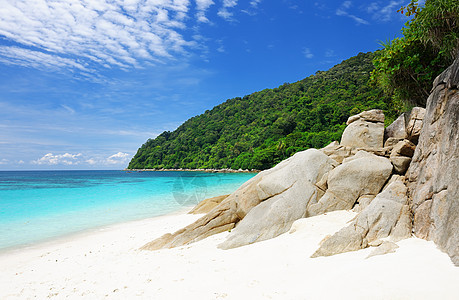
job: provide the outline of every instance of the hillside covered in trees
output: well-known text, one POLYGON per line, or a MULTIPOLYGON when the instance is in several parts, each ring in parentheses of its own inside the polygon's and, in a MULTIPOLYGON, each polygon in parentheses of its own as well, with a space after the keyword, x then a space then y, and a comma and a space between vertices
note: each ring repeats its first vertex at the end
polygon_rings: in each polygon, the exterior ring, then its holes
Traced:
POLYGON ((149 139, 138 151, 129 164, 128 169, 147 169, 180 168, 198 169, 203 168, 266 169, 297 152, 311 147, 320 148, 334 140, 339 140, 349 116, 368 109, 377 108, 383 109, 388 123, 399 113, 388 96, 383 93, 381 88, 370 85, 370 73, 374 68, 372 63, 374 53, 361 53, 356 56, 346 60, 327 71, 321 71, 300 81, 290 84, 286 83, 274 89, 267 89, 248 95, 231 99, 198 116, 189 119, 173 132, 166 131, 154 139, 149 139))

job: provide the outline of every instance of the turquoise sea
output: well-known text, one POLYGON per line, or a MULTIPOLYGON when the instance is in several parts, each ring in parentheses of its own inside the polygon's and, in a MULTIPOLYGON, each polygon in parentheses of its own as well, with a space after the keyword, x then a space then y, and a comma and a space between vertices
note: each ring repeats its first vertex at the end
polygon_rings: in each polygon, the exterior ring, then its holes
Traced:
POLYGON ((230 193, 256 174, 250 173, 218 173, 170 171, 164 172, 89 171, 0 171, 0 250, 15 247, 28 245, 54 238, 112 224, 164 215, 196 204, 206 198, 230 193))

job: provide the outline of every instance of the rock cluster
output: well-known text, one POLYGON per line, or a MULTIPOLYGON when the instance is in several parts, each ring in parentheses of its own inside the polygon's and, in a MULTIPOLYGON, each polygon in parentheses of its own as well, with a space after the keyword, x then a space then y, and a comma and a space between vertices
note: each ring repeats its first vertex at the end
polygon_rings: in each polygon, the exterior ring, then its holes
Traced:
POLYGON ((307 216, 315 216, 330 211, 352 209, 360 197, 376 196, 380 191, 385 183, 389 178, 394 168, 388 158, 377 156, 374 154, 361 150, 351 157, 344 159, 343 163, 329 172, 326 181, 327 188, 324 194, 317 203, 310 205, 307 212, 307 216))
POLYGON ((308 211, 309 215, 315 215, 337 209, 353 209, 360 214, 349 225, 323 241, 313 257, 334 255, 340 253, 362 249, 370 246, 379 247, 372 255, 382 252, 392 251, 395 247, 392 243, 411 236, 412 227, 411 214, 407 190, 404 176, 415 150, 416 146, 412 141, 416 142, 420 132, 412 128, 421 126, 419 118, 424 109, 415 107, 412 112, 401 116, 385 130, 382 125, 370 127, 374 123, 383 124, 384 117, 381 111, 376 110, 365 112, 349 118, 347 127, 343 134, 341 145, 334 143, 324 148, 324 152, 333 157, 342 152, 343 140, 353 156, 343 157, 343 163, 329 172, 328 188, 324 195, 317 204, 311 206, 308 211), (353 124, 355 120, 359 121, 359 127, 364 134, 359 134, 354 130, 348 131, 349 126, 353 124), (346 136, 349 132, 365 137, 353 143, 351 137, 346 136), (372 115, 383 116, 365 119, 363 116, 372 115), (377 143, 371 138, 369 136, 377 137, 377 143))
POLYGON ((340 253, 362 249, 372 245, 379 245, 378 241, 387 238, 395 242, 408 237, 411 235, 411 217, 408 203, 407 188, 400 178, 390 184, 372 200, 370 204, 360 212, 351 224, 336 233, 322 242, 320 248, 314 253, 312 257, 323 256, 328 256, 340 253))
MULTIPOLYGON (((410 149, 415 146, 409 140, 408 134, 398 138, 390 137, 396 142, 384 148, 384 115, 381 110, 371 110, 349 118, 341 143, 335 142, 320 150, 310 149, 298 153, 271 169, 261 172, 244 184, 236 191, 230 195, 204 200, 192 212, 207 214, 192 224, 172 234, 167 234, 141 248, 150 250, 180 246, 200 240, 213 234, 231 230, 230 236, 219 247, 226 249, 237 247, 272 238, 288 231, 295 220, 336 210, 353 208, 361 212, 362 217, 367 214, 376 215, 374 205, 372 206, 373 199, 379 199, 378 195, 391 177, 395 170, 399 170, 395 157, 409 157, 414 153, 410 149)), ((398 205, 391 203, 394 207, 390 212, 400 210, 406 203, 398 205)), ((401 176, 397 176, 398 180, 396 186, 403 185, 401 176)), ((390 201, 385 197, 377 202, 390 201)), ((387 226, 395 226, 397 219, 387 226)), ((369 243, 359 243, 363 247, 369 243)), ((361 239, 369 239, 362 235, 361 239)))
POLYGON ((314 185, 329 171, 338 164, 322 152, 315 149, 310 149, 296 154, 272 168, 261 172, 249 180, 233 193, 224 199, 221 203, 195 222, 173 234, 168 234, 142 247, 142 249, 151 250, 181 246, 191 242, 197 241, 214 234, 230 230, 238 223, 238 227, 233 232, 224 248, 236 247, 274 237, 288 231, 293 221, 305 216, 305 212, 309 201, 315 202, 317 197, 320 193, 319 189, 314 185), (252 211, 254 207, 258 208, 252 211))
POLYGON ((411 236, 414 216, 414 232, 417 236, 433 240, 449 254, 455 263, 459 265, 459 241, 458 146, 459 94, 457 90, 459 82, 459 61, 437 78, 432 95, 428 99, 427 110, 416 107, 409 113, 404 114, 384 130, 384 113, 380 110, 370 110, 350 117, 340 143, 334 142, 319 150, 311 149, 297 153, 273 168, 259 173, 230 195, 205 200, 193 211, 207 214, 194 223, 172 234, 167 234, 141 248, 150 250, 181 246, 224 231, 232 231, 219 247, 223 249, 238 247, 275 237, 288 231, 295 220, 336 210, 353 210, 359 213, 350 224, 333 235, 324 239, 313 256, 327 256, 372 246, 377 248, 370 256, 394 251, 397 247, 395 242, 411 236))

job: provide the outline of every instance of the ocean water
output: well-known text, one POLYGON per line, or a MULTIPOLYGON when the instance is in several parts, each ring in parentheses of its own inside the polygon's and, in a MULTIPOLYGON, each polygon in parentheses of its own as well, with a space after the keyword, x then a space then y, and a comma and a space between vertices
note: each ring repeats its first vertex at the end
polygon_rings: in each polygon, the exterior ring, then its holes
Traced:
POLYGON ((216 173, 194 172, 136 172, 114 171, 0 171, 0 251, 13 247, 30 245, 42 241, 107 225, 159 216, 193 205, 206 198, 230 193, 256 174, 250 173, 216 173))

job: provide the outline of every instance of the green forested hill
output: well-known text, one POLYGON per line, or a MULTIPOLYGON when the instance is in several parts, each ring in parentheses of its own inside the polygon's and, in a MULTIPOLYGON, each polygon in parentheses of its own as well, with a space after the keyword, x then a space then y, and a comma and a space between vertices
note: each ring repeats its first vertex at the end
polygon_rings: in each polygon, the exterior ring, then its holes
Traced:
POLYGON ((194 169, 203 168, 266 169, 297 152, 311 147, 320 148, 334 140, 339 140, 348 117, 361 111, 373 108, 384 109, 389 122, 397 114, 388 97, 384 96, 380 89, 369 84, 370 71, 373 70, 373 53, 361 53, 326 71, 321 71, 296 83, 284 84, 277 88, 263 90, 246 96, 230 99, 198 116, 189 119, 173 132, 164 132, 154 139, 149 139, 138 151, 129 164, 128 168, 133 169, 187 168, 194 169))

